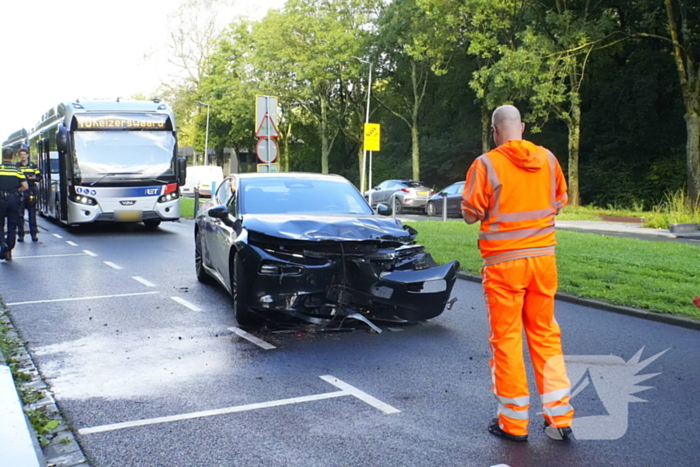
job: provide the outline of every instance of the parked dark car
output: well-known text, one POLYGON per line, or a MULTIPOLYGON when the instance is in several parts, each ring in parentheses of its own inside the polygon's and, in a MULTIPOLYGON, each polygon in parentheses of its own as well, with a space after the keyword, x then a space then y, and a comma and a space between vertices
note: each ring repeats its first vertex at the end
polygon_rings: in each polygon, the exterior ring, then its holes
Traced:
POLYGON ((462 217, 461 207, 462 195, 465 182, 461 181, 453 184, 441 190, 430 198, 425 207, 425 211, 428 216, 435 216, 442 215, 443 209, 444 198, 447 198, 447 217, 462 217))
MULTIPOLYGON (((215 195, 198 212, 195 228, 195 264, 197 278, 203 282, 218 281, 232 296, 235 316, 241 325, 258 325, 263 317, 273 320, 287 315, 313 323, 326 324, 349 317, 359 319, 373 326, 367 319, 408 322, 430 319, 442 313, 451 294, 459 264, 455 261, 438 266, 422 246, 415 244, 416 231, 396 220, 375 213, 352 184, 340 176, 294 173, 247 173, 231 175, 222 182, 215 195)), ((392 213, 388 206, 380 204, 377 210, 385 215, 392 213)))
POLYGON ((372 189, 365 192, 365 198, 374 206, 380 203, 388 203, 391 207, 392 199, 392 195, 396 194, 393 198, 394 208, 396 214, 400 213, 407 208, 416 208, 422 210, 425 206, 429 198, 434 193, 431 189, 427 187, 420 181, 408 180, 386 180, 372 189))

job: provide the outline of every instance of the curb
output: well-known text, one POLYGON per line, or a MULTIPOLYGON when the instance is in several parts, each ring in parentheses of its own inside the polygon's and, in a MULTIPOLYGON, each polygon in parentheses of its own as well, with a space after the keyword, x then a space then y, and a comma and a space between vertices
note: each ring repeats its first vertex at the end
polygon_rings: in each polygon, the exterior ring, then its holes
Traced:
MULTIPOLYGON (((616 305, 592 299, 580 297, 560 292, 557 292, 555 298, 557 300, 612 312, 667 324, 683 327, 689 329, 700 330, 700 321, 695 320, 681 316, 670 314, 656 313, 644 310, 623 306, 616 305)), ((473 275, 459 271, 456 276, 463 280, 480 283, 482 282, 482 277, 473 275)))
MULTIPOLYGON (((40 465, 50 467, 89 467, 87 460, 67 423, 64 419, 48 386, 43 380, 33 360, 24 345, 11 320, 9 311, 0 298, 0 322, 9 328, 6 338, 17 345, 17 351, 13 358, 17 363, 21 372, 31 377, 30 381, 23 383, 13 381, 17 392, 24 390, 38 392, 42 397, 38 402, 25 406, 18 396, 19 410, 24 414, 26 410, 42 410, 48 418, 58 421, 58 426, 47 436, 51 436, 50 442, 42 448, 39 443, 35 432, 25 414, 26 424, 26 434, 32 438, 35 449, 34 455, 36 459, 27 459, 27 462, 36 460, 36 464, 12 464, 16 465, 40 465)), ((0 410, 0 419, 5 419, 6 414, 0 410)), ((25 453, 22 460, 33 456, 25 453)), ((0 363, 5 362, 0 354, 0 363)))

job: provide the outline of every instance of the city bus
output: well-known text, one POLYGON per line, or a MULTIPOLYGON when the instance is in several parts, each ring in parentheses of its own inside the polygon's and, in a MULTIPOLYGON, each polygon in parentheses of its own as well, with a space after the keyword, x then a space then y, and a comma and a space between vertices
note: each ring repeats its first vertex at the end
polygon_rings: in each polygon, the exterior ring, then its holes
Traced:
POLYGON ((41 171, 41 179, 38 185, 38 197, 37 212, 68 226, 97 222, 143 222, 147 228, 155 228, 163 221, 176 221, 180 218, 179 188, 185 181, 186 158, 177 158, 177 145, 175 119, 172 109, 158 99, 151 101, 117 101, 81 100, 61 103, 44 114, 36 127, 29 131, 26 139, 31 155, 41 171))

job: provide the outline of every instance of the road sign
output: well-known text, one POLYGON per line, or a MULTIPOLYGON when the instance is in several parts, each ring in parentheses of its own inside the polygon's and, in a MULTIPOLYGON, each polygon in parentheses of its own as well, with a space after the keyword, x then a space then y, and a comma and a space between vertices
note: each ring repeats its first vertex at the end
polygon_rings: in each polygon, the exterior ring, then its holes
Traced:
MULTIPOLYGON (((278 118, 277 112, 278 100, 276 96, 256 96, 256 106, 255 127, 256 131, 260 129, 266 116, 271 120, 273 125, 276 125, 278 118)), ((267 134, 262 136, 268 136, 267 134)))
POLYGON ((368 124, 370 123, 364 125, 364 151, 380 151, 380 124, 368 124))
POLYGON ((257 164, 257 172, 264 173, 270 173, 279 172, 279 164, 275 163, 265 164, 267 163, 259 163, 261 164, 257 164))
POLYGON ((279 147, 277 143, 274 139, 268 138, 261 138, 258 142, 256 146, 256 153, 259 160, 264 163, 271 163, 275 161, 279 153, 279 147))
POLYGON ((279 137, 279 132, 273 119, 266 114, 263 118, 259 127, 256 132, 256 137, 260 138, 269 137, 279 137))

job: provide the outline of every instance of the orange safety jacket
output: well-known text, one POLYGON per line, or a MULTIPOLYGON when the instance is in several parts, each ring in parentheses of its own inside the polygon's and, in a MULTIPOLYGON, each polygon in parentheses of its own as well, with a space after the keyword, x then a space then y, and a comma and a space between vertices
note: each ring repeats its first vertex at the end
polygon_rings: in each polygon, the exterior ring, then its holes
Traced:
POLYGON ((555 238, 554 217, 567 202, 567 187, 562 170, 556 158, 550 151, 525 140, 512 140, 477 158, 468 171, 462 198, 462 210, 465 218, 470 224, 480 219, 479 247, 486 266, 516 259, 554 254, 555 238))

